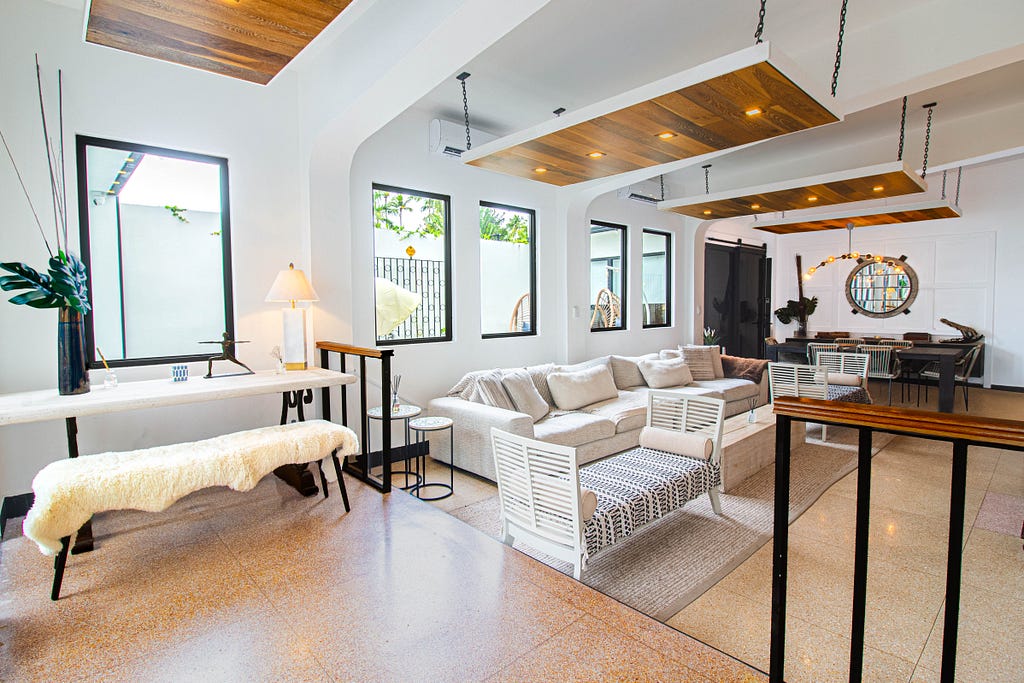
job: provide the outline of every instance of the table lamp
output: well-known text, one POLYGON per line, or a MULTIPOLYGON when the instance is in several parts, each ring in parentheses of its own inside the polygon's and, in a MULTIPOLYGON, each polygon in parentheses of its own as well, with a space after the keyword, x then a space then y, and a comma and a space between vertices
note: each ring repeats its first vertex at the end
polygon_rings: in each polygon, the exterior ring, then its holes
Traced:
POLYGON ((318 301, 318 297, 302 270, 296 270, 291 262, 288 269, 280 271, 266 297, 265 302, 289 302, 292 306, 282 309, 283 319, 283 331, 282 360, 287 370, 303 370, 307 368, 306 353, 306 339, 305 308, 295 308, 296 301, 312 302, 318 301))

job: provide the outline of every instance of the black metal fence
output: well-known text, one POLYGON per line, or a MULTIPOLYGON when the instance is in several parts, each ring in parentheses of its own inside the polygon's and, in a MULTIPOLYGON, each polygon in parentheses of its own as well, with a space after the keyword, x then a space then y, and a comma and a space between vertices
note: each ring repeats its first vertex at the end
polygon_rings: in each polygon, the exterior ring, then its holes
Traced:
POLYGON ((444 337, 447 332, 445 265, 443 261, 410 258, 375 257, 375 270, 376 276, 390 281, 405 289, 420 294, 422 299, 420 304, 407 319, 391 332, 377 339, 382 340, 402 340, 444 337))

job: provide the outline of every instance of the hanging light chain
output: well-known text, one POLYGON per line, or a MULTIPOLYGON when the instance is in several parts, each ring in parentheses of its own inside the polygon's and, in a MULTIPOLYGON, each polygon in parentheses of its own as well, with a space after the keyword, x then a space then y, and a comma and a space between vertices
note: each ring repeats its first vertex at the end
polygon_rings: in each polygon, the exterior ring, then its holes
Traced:
POLYGON ((848 0, 843 0, 841 8, 838 38, 834 68, 831 85, 831 96, 836 97, 839 73, 841 64, 842 50, 845 28, 848 0))
POLYGON ((933 113, 936 103, 931 103, 922 106, 928 110, 927 118, 922 171, 921 176, 922 180, 926 177, 930 144, 930 139, 933 113))
POLYGON ((962 172, 962 166, 958 168, 958 172, 955 193, 954 205, 959 207, 959 200, 961 184, 962 172))
POLYGON ((941 199, 946 199, 947 170, 943 170, 942 177, 941 195, 941 199))
POLYGON ((466 136, 466 147, 467 151, 471 149, 472 145, 471 141, 470 124, 468 105, 468 101, 466 81, 470 76, 471 74, 467 72, 461 72, 456 78, 461 82, 464 110, 464 116, 466 136))
POLYGON ((661 201, 665 201, 665 187, 664 176, 663 174, 659 176, 660 182, 660 191, 661 201))
POLYGON ((705 173, 705 184, 706 194, 710 194, 709 176, 710 172, 711 164, 707 164, 703 166, 705 173))
POLYGON ((898 160, 902 162, 904 149, 905 135, 906 115, 908 98, 904 95, 902 102, 902 106, 898 153, 898 160))
POLYGON ((755 39, 755 44, 759 44, 763 42, 762 37, 766 12, 766 0, 761 0, 759 14, 759 18, 756 30, 754 35, 755 39))

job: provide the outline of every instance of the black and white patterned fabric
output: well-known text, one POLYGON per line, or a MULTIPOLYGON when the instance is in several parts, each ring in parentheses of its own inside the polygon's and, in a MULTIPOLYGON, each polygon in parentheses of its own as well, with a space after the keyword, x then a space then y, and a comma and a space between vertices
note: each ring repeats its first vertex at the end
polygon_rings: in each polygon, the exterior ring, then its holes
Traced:
POLYGON ((865 389, 861 387, 838 385, 833 385, 829 384, 827 390, 827 396, 828 400, 844 402, 867 404, 871 404, 872 402, 870 395, 865 389))
POLYGON ((639 447, 631 451, 581 467, 579 471, 580 486, 593 491, 597 497, 597 508, 592 518, 584 524, 585 545, 588 556, 630 535, 640 527, 663 516, 705 493, 720 483, 720 467, 712 462, 639 447))

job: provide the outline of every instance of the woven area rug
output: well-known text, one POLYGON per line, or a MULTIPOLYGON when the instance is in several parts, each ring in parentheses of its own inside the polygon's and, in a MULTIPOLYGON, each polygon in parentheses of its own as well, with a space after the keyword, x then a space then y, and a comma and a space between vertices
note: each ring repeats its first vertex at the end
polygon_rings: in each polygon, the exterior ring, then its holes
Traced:
MULTIPOLYGON (((688 503, 680 510, 645 527, 641 532, 603 551, 590 560, 583 578, 585 584, 660 621, 666 621, 733 570, 771 538, 773 520, 774 466, 767 466, 728 494, 721 494, 723 515, 714 515, 706 495, 688 503)), ((821 443, 819 427, 811 425, 808 430, 808 442, 793 449, 791 456, 790 522, 794 520, 816 501, 828 488, 856 467, 856 433, 853 429, 830 428, 828 443, 821 443)), ((498 497, 494 496, 452 511, 452 515, 494 538, 500 537, 500 511, 498 497)), ((517 542, 515 548, 566 574, 572 573, 570 565, 517 542)), ((888 435, 877 434, 872 447, 875 454, 893 438, 888 435)))

